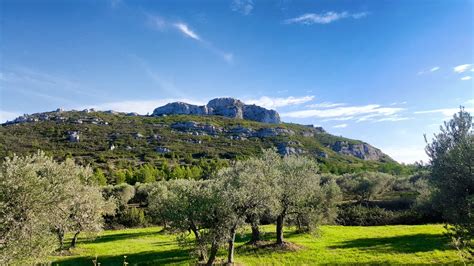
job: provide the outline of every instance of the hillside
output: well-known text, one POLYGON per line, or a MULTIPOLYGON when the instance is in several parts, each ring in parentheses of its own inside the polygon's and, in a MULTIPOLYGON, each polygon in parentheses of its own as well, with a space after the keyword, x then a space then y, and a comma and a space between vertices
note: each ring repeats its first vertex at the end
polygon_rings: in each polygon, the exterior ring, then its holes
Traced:
POLYGON ((372 170, 396 173, 403 172, 404 168, 377 149, 364 142, 331 135, 325 132, 322 128, 288 123, 271 124, 219 116, 175 115, 154 117, 120 113, 111 111, 101 112, 93 110, 73 111, 64 111, 59 109, 56 111, 27 115, 0 126, 0 154, 2 158, 13 153, 20 154, 30 153, 40 149, 60 160, 72 156, 78 163, 91 165, 105 170, 131 168, 147 163, 154 165, 161 165, 165 162, 171 165, 192 165, 204 161, 224 161, 244 158, 261 153, 261 149, 276 147, 281 154, 302 154, 314 157, 321 163, 321 170, 325 172, 342 173, 351 171, 372 170))

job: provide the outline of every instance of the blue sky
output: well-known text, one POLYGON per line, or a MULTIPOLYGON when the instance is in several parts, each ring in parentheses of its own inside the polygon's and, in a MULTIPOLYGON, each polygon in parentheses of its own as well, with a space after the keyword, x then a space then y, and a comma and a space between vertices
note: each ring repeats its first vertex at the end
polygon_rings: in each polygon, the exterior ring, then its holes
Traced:
POLYGON ((56 108, 75 109, 90 107, 107 110, 134 111, 144 114, 167 102, 178 100, 205 104, 210 98, 230 96, 278 110, 284 121, 320 125, 333 134, 364 140, 380 148, 398 161, 407 162, 425 159, 423 133, 430 135, 463 104, 470 112, 474 111, 474 51, 474 1, 409 0, 389 1, 295 1, 288 0, 272 1, 247 0, 211 1, 155 1, 123 0, 85 1, 48 1, 0 0, 0 120, 5 121, 21 114, 52 110, 56 108))

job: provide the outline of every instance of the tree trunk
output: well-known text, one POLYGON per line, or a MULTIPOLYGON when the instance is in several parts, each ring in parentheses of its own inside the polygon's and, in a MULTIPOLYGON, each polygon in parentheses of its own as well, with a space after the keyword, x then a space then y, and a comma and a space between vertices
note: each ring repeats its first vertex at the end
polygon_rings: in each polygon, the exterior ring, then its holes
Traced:
POLYGON ((276 243, 280 245, 284 244, 283 231, 284 218, 285 218, 284 214, 280 214, 277 218, 276 231, 276 243))
POLYGON ((58 228, 57 230, 56 228, 57 239, 58 237, 59 246, 58 250, 62 250, 64 245, 64 232, 63 230, 58 228))
POLYGON ((210 252, 208 260, 206 264, 208 266, 212 266, 216 258, 216 257, 218 250, 218 244, 216 240, 215 239, 212 243, 210 252))
POLYGON ((77 241, 79 233, 81 232, 79 231, 77 231, 74 235, 72 240, 71 243, 70 248, 75 248, 76 246, 77 241))
POLYGON ((230 231, 230 238, 228 242, 228 258, 227 262, 230 266, 231 265, 234 263, 234 249, 236 230, 236 226, 233 226, 230 231))
POLYGON ((194 234, 196 239, 196 242, 198 246, 199 252, 199 261, 205 261, 206 259, 206 255, 204 249, 203 251, 204 244, 203 246, 203 242, 198 230, 194 224, 191 225, 191 230, 194 234))
POLYGON ((261 240, 261 236, 258 224, 258 222, 253 222, 251 223, 251 227, 252 233, 250 243, 256 243, 261 240))

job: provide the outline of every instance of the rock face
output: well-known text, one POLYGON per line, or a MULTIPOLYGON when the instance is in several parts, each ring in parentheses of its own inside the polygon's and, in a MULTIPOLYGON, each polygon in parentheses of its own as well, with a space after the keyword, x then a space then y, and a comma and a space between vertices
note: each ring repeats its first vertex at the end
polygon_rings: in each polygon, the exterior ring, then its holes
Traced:
POLYGON ((156 108, 153 113, 153 116, 167 115, 174 114, 198 115, 205 115, 209 112, 207 112, 207 107, 205 106, 197 106, 182 102, 172 102, 174 103, 169 103, 161 107, 156 108))
POLYGON ((212 115, 216 115, 228 117, 232 118, 243 119, 244 117, 244 104, 239 100, 232 98, 217 98, 210 101, 207 105, 208 110, 208 114, 212 115))
POLYGON ((333 144, 331 148, 336 152, 347 155, 351 155, 359 158, 365 160, 379 160, 385 155, 379 150, 366 143, 352 144, 345 141, 338 141, 333 144))
POLYGON ((170 103, 155 109, 152 115, 154 116, 183 114, 190 115, 215 115, 238 119, 243 119, 267 123, 271 123, 275 124, 280 123, 280 119, 279 115, 276 111, 267 109, 254 105, 246 105, 238 99, 230 98, 217 98, 208 102, 208 105, 200 106, 179 102, 170 103))

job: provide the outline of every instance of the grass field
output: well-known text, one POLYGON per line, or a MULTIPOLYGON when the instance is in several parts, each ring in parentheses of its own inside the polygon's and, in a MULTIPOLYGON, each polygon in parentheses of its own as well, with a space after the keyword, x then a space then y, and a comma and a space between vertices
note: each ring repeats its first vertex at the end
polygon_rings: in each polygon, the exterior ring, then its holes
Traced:
MULTIPOLYGON (((296 234, 292 229, 285 232, 286 240, 302 247, 299 251, 277 251, 266 249, 256 249, 244 244, 250 238, 246 232, 241 233, 237 240, 236 263, 246 265, 278 264, 297 265, 332 264, 395 264, 408 263, 412 264, 461 263, 456 251, 450 247, 448 239, 443 236, 443 225, 427 225, 401 226, 348 227, 340 226, 323 226, 319 236, 304 234, 296 234)), ((179 247, 175 240, 175 236, 162 232, 160 227, 145 228, 110 231, 105 231, 98 237, 94 239, 80 239, 78 246, 70 256, 52 257, 53 265, 92 265, 92 260, 97 256, 102 266, 109 265, 122 265, 125 254, 130 265, 190 264, 196 261, 189 254, 189 250, 185 250, 179 247)), ((263 226, 264 236, 267 240, 273 237, 273 226, 263 226)), ((224 258, 225 254, 223 249, 220 257, 224 258)))

